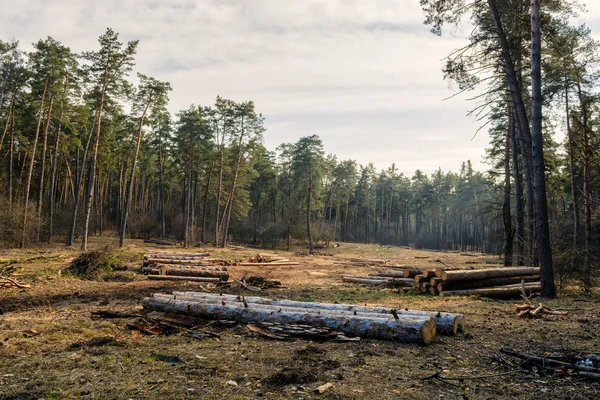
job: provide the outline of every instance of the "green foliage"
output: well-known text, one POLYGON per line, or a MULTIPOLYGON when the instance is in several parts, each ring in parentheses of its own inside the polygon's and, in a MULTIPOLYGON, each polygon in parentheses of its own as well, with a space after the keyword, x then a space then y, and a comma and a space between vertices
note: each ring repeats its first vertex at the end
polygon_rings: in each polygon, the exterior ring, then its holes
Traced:
POLYGON ((101 249, 92 250, 86 251, 82 253, 72 261, 66 270, 66 273, 79 278, 89 280, 95 280, 102 279, 104 276, 117 270, 122 266, 122 261, 121 259, 122 253, 107 246, 101 249))

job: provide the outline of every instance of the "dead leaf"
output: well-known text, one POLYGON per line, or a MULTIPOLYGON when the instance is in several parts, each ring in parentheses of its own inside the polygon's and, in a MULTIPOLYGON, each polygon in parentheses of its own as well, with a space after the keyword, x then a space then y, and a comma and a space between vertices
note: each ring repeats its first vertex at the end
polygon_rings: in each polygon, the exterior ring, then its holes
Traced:
POLYGON ((313 392, 321 394, 328 390, 334 386, 333 382, 329 382, 316 388, 313 392))

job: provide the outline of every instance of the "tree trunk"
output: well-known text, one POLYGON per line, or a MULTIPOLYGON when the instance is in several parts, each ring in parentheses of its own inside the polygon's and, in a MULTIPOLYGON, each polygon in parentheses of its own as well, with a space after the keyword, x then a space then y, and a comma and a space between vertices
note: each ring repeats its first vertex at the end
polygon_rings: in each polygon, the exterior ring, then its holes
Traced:
POLYGON ((257 180, 259 186, 258 197, 256 205, 256 209, 254 221, 253 232, 253 244, 256 244, 257 240, 257 234, 258 224, 260 213, 260 207, 262 191, 262 180, 260 176, 259 176, 257 180))
POLYGON ((23 220, 22 233, 20 245, 21 249, 25 246, 26 242, 26 233, 28 212, 29 198, 31 183, 33 172, 36 151, 40 128, 44 113, 43 112, 44 104, 49 78, 48 76, 46 79, 42 97, 40 107, 36 131, 33 144, 30 161, 25 189, 24 207, 23 214, 23 220))
POLYGON ((9 150, 9 169, 8 173, 9 177, 8 176, 9 181, 8 194, 9 212, 12 210, 13 188, 13 177, 14 141, 14 129, 15 125, 14 120, 14 115, 12 116, 11 127, 10 139, 9 150))
POLYGON ((586 291, 590 289, 592 285, 591 266, 590 260, 591 244, 591 227, 590 170, 590 161, 592 153, 589 141, 588 118, 588 108, 589 98, 582 92, 580 82, 577 82, 578 92, 580 101, 582 117, 583 149, 583 190, 585 235, 584 254, 583 279, 584 287, 586 291))
POLYGON ((568 85, 565 83, 565 96, 566 118, 567 135, 569 152, 569 169, 572 200, 573 214, 573 238, 571 264, 571 269, 574 270, 576 266, 577 245, 579 228, 580 223, 579 210, 578 193, 576 185, 575 170, 575 159, 574 140, 570 122, 570 115, 569 100, 568 85))
POLYGON ((503 213, 503 217, 505 236, 504 261, 504 266, 511 266, 513 259, 513 234, 511 210, 511 200, 510 163, 510 143, 512 120, 512 110, 509 102, 508 111, 508 116, 507 131, 505 143, 504 166, 505 173, 504 192, 503 213))
POLYGON ((98 155, 99 145, 101 134, 101 124, 104 101, 108 80, 108 71, 105 71, 104 79, 97 116, 97 121, 96 134, 94 143, 94 147, 90 164, 88 180, 88 185, 86 193, 86 199, 84 207, 84 224, 83 228, 81 249, 85 251, 87 249, 88 239, 89 224, 93 198, 96 173, 96 164, 98 155))
POLYGON ((230 223, 231 215, 236 187, 241 163, 243 156, 243 140, 245 132, 244 121, 244 115, 242 115, 241 122, 241 128, 239 140, 238 145, 238 155, 234 172, 230 193, 228 198, 228 202, 224 211, 225 215, 225 222, 223 230, 223 235, 222 240, 221 247, 225 247, 227 243, 228 235, 228 231, 230 223))
POLYGON ((39 187, 38 197, 37 212, 38 223, 37 227, 36 238, 37 242, 40 242, 42 225, 41 219, 43 206, 44 192, 45 163, 47 147, 48 135, 49 126, 50 126, 52 110, 55 97, 53 94, 51 97, 46 120, 44 125, 42 143, 42 149, 40 166, 39 187))
MULTIPOLYGON (((310 222, 311 218, 310 219, 311 211, 312 186, 312 174, 313 173, 309 172, 308 181, 309 181, 307 198, 306 213, 306 220, 307 234, 309 247, 309 251, 314 251, 313 245, 310 222)), ((310 165, 309 168, 310 171, 310 165)))
POLYGON ((440 268, 436 269, 436 276, 445 282, 484 279, 503 277, 535 275, 540 274, 540 268, 532 267, 502 267, 500 268, 496 268, 473 270, 444 270, 440 268))
MULTIPOLYGON (((56 174, 58 162, 58 152, 62 127, 62 122, 64 115, 64 107, 63 100, 61 100, 61 109, 58 124, 53 152, 50 178, 49 195, 48 197, 49 203, 48 237, 48 243, 51 243, 53 236, 53 226, 54 206, 55 188, 57 183, 56 180, 56 174)), ((67 72, 65 79, 64 94, 66 95, 68 88, 69 77, 67 72)))
POLYGON ((129 207, 132 197, 133 185, 133 181, 142 138, 143 134, 143 125, 149 105, 151 100, 149 100, 145 107, 140 120, 139 128, 137 138, 136 147, 133 158, 129 180, 127 184, 127 190, 125 200, 124 209, 122 214, 120 230, 119 243, 119 247, 123 247, 127 220, 128 215, 129 207))
POLYGON ((514 110, 510 109, 512 114, 510 129, 511 129, 511 134, 512 160, 514 189, 515 209, 515 221, 516 225, 515 230, 515 262, 517 266, 523 265, 523 256, 525 232, 524 217, 523 190, 522 185, 523 185, 522 178, 519 166, 518 149, 516 126, 516 122, 514 116, 514 110))
MULTIPOLYGON (((220 203, 222 194, 223 172, 223 166, 224 158, 223 154, 224 140, 224 127, 222 134, 221 145, 219 151, 219 158, 220 156, 219 165, 219 174, 217 186, 216 210, 215 215, 214 240, 214 246, 218 248, 219 242, 219 225, 220 203)), ((218 121, 216 133, 217 143, 219 138, 218 133, 218 121)))
POLYGON ((542 295, 546 297, 555 297, 556 293, 553 270, 549 223, 548 218, 544 155, 542 129, 542 104, 541 81, 541 33, 540 0, 531 0, 531 17, 532 59, 531 64, 532 108, 532 139, 533 145, 532 150, 534 173, 536 216, 536 233, 541 271, 542 295))
POLYGON ((202 228, 200 241, 204 243, 205 237, 206 223, 207 211, 208 201, 208 197, 212 175, 214 167, 214 161, 215 160, 211 161, 211 166, 207 178, 207 182, 204 195, 203 206, 202 220, 201 224, 202 228))

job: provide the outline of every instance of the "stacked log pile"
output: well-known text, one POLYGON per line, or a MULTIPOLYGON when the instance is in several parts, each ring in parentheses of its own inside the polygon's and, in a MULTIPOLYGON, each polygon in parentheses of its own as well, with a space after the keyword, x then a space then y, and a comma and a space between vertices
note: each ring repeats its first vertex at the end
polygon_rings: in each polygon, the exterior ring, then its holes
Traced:
POLYGON ((346 260, 340 261, 334 261, 334 264, 338 264, 352 266, 383 266, 387 264, 388 260, 382 259, 375 259, 355 258, 351 258, 346 260))
POLYGON ((226 281, 230 278, 226 268, 219 266, 227 264, 227 260, 209 258, 207 253, 180 253, 154 252, 146 255, 142 263, 141 272, 147 274, 149 279, 164 280, 185 280, 205 282, 215 282, 226 281))
POLYGON ((527 292, 537 292, 541 290, 539 268, 533 267, 502 267, 498 268, 453 270, 439 268, 435 270, 404 270, 405 277, 413 277, 413 287, 422 292, 440 296, 475 295, 490 297, 512 297, 521 295, 523 289, 527 292))
POLYGON ((396 310, 390 308, 307 302, 301 302, 286 300, 275 300, 258 297, 244 297, 196 292, 176 292, 172 294, 156 294, 152 297, 143 299, 143 307, 148 310, 183 315, 205 319, 237 321, 245 324, 266 323, 288 324, 321 328, 330 328, 350 336, 399 341, 409 343, 430 344, 437 332, 452 335, 461 327, 464 319, 462 315, 418 310, 396 310))
POLYGON ((413 280, 401 277, 388 276, 370 275, 366 276, 346 275, 341 277, 343 282, 364 284, 373 286, 388 287, 398 287, 407 288, 412 286, 413 280))

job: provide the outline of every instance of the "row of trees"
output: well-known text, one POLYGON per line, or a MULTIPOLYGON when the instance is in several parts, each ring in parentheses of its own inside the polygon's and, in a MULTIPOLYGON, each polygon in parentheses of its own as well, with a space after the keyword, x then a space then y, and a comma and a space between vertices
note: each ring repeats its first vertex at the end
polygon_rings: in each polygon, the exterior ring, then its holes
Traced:
MULTIPOLYGON (((526 77, 532 59, 525 3, 490 0, 469 5, 476 25, 468 46, 449 55, 444 73, 464 90, 487 87, 475 111, 490 127, 491 146, 487 155, 492 169, 486 173, 476 172, 468 161, 456 172, 404 175, 393 165, 384 170, 327 155, 318 136, 307 136, 269 152, 263 144, 264 120, 251 101, 238 102, 218 97, 212 106, 193 105, 171 117, 167 109, 170 84, 139 74, 135 85, 129 80, 138 42, 122 43, 110 28, 99 39, 99 49, 78 54, 51 38, 35 43, 33 51, 25 54, 16 42, 0 42, 1 85, 0 90, 0 181, 2 240, 8 246, 53 241, 58 234, 71 246, 78 237, 85 249, 89 234, 103 234, 107 229, 118 232, 122 246, 126 236, 174 238, 189 246, 202 242, 224 247, 230 239, 270 246, 290 246, 293 241, 313 246, 334 240, 417 246, 427 248, 472 250, 503 254, 507 263, 553 266, 549 251, 544 253, 544 230, 557 247, 561 277, 574 273, 582 260, 584 277, 589 276, 594 261, 592 248, 597 206, 594 196, 600 186, 594 173, 600 166, 595 155, 599 144, 596 133, 598 104, 595 92, 597 46, 585 28, 568 25, 570 12, 553 3, 552 13, 541 15, 551 34, 544 39, 543 81, 539 81, 545 108, 550 109, 533 131, 528 122, 539 117, 525 107, 537 82, 526 77), (552 138, 558 130, 566 134, 565 144, 555 143, 552 138), (584 233, 580 232, 580 209, 584 209, 584 233), (570 238, 565 241, 565 226, 572 226, 570 238), (543 133, 543 146, 535 136, 543 133)), ((453 1, 422 1, 430 22, 439 33, 444 22, 457 22, 462 12, 453 1)))

